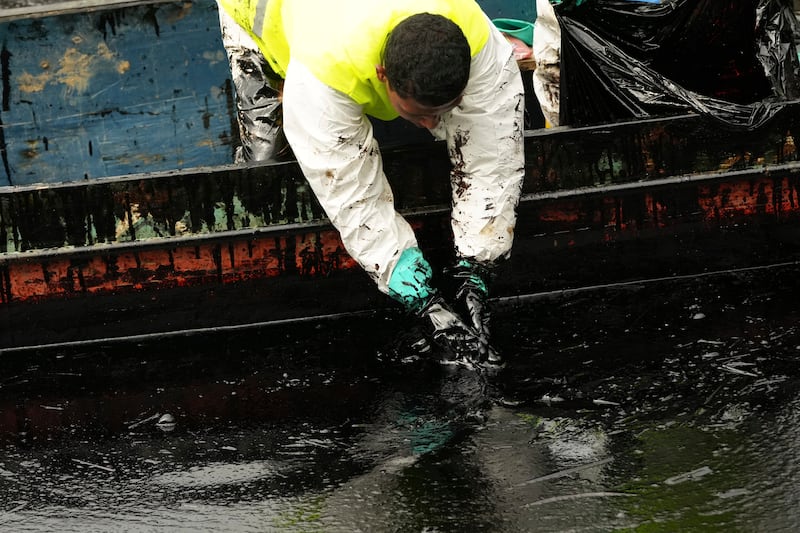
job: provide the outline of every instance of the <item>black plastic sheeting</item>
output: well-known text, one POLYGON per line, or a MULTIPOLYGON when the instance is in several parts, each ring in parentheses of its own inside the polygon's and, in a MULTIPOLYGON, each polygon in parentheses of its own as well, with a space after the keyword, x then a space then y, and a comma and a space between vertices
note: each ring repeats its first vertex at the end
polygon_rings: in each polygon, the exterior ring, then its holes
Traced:
POLYGON ((573 126, 690 112, 711 116, 728 127, 754 129, 764 124, 790 101, 800 99, 800 67, 795 40, 798 26, 790 0, 665 0, 661 3, 645 3, 626 0, 566 0, 554 7, 562 32, 560 124, 573 126))

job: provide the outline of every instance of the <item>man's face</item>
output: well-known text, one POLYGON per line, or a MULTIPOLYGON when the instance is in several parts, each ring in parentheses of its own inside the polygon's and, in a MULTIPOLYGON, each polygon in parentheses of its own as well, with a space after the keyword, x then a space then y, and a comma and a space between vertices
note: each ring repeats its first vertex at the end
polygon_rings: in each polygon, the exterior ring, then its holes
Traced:
POLYGON ((439 106, 430 106, 422 104, 411 98, 403 98, 398 95, 391 86, 386 78, 382 67, 378 67, 377 71, 379 79, 385 83, 390 102, 401 117, 419 127, 423 128, 432 129, 437 126, 442 115, 450 111, 460 104, 462 99, 462 95, 447 103, 439 106))

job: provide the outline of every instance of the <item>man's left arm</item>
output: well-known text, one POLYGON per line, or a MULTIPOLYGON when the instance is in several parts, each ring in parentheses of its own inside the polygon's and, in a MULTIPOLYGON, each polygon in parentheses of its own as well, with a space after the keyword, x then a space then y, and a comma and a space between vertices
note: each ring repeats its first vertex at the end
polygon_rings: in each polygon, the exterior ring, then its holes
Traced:
POLYGON ((453 168, 451 175, 452 193, 452 225, 457 262, 452 271, 460 285, 457 297, 476 329, 484 335, 488 349, 488 311, 486 305, 492 268, 496 262, 510 256, 516 222, 516 210, 521 193, 524 175, 524 89, 512 47, 493 25, 488 42, 472 60, 470 78, 460 105, 443 117, 441 123, 432 133, 446 139, 453 168))
POLYGON ((516 208, 520 197, 524 174, 523 130, 524 126, 524 90, 512 47, 493 26, 487 44, 472 60, 470 78, 460 105, 443 117, 440 124, 433 132, 437 136, 446 138, 453 169, 451 176, 453 209, 452 222, 457 256, 481 262, 493 262, 508 255, 511 249, 516 219, 516 208))

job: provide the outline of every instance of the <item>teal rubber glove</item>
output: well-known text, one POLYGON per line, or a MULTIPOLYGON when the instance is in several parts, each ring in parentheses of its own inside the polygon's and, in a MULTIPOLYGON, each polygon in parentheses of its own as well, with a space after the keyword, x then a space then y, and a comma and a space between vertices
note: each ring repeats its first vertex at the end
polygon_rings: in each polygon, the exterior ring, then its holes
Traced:
POLYGON ((432 274, 431 266, 423 256, 420 248, 414 247, 404 250, 393 270, 388 284, 389 294, 392 298, 401 303, 408 310, 416 313, 423 308, 436 292, 430 285, 432 274))

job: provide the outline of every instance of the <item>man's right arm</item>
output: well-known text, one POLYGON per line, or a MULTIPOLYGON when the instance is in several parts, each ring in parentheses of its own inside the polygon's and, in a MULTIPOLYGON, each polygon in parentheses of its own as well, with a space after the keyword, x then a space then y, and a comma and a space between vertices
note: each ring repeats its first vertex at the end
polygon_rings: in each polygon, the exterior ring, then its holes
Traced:
POLYGON ((303 171, 318 200, 333 224, 340 233, 344 245, 348 252, 376 282, 380 291, 388 293, 391 274, 403 251, 418 246, 413 230, 395 209, 393 194, 384 172, 378 144, 373 135, 371 124, 364 115, 361 107, 346 95, 332 89, 315 78, 311 72, 301 64, 294 62, 288 66, 284 89, 284 131, 303 171))

